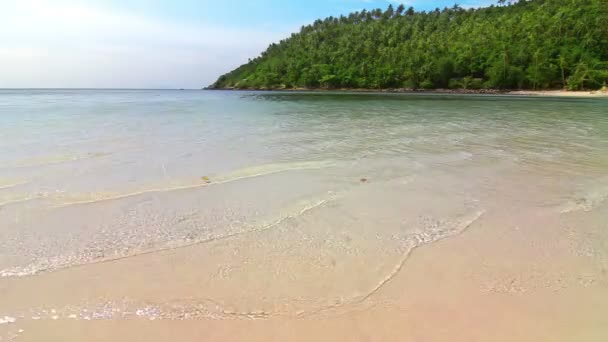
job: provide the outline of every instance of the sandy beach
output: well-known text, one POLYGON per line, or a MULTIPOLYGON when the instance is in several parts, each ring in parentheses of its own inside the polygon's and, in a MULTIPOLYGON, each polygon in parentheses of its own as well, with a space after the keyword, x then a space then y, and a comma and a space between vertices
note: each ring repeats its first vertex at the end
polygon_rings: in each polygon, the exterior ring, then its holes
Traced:
POLYGON ((339 88, 335 89, 315 88, 286 88, 270 89, 266 88, 256 89, 247 89, 227 88, 222 90, 239 91, 264 91, 279 92, 283 91, 288 92, 340 92, 367 93, 422 94, 443 94, 466 95, 509 95, 520 96, 543 97, 580 97, 584 98, 589 97, 594 97, 601 98, 608 97, 608 90, 577 90, 573 91, 569 90, 516 90, 494 89, 409 89, 401 88, 377 89, 355 88, 339 88))
POLYGON ((467 0, 387 1, 379 0, 269 1, 4 0, 0 12, 0 244, 0 342, 353 342, 608 342, 608 0, 467 0))
POLYGON ((577 91, 555 90, 538 91, 526 90, 521 90, 517 91, 509 91, 508 94, 514 95, 537 96, 563 97, 608 97, 608 91, 604 90, 586 91, 577 91))
POLYGON ((227 288, 212 286, 207 280, 228 271, 222 268, 239 239, 203 246, 197 246, 57 272, 20 280, 2 279, 0 289, 4 297, 2 309, 17 312, 36 306, 47 311, 35 317, 19 317, 17 323, 0 326, 3 336, 18 336, 20 341, 60 340, 65 341, 165 341, 170 338, 185 341, 270 341, 334 341, 339 339, 357 341, 488 341, 605 341, 608 337, 608 273, 597 253, 605 253, 605 245, 576 245, 589 242, 573 239, 578 233, 606 240, 605 223, 596 224, 608 216, 608 207, 604 205, 593 212, 578 211, 564 215, 549 211, 498 215, 486 214, 470 226, 465 233, 414 250, 399 272, 377 292, 359 302, 333 306, 319 312, 290 315, 271 312, 259 298, 252 298, 247 310, 223 306, 248 288, 267 285, 264 279, 256 278, 227 288), (113 313, 116 318, 93 319, 91 315, 110 315, 103 308, 105 299, 110 300, 119 298, 128 299, 134 306, 113 313), (70 304, 97 302, 98 309, 89 313, 70 313, 70 304), (210 298, 216 298, 217 311, 198 310, 210 298), (164 313, 169 317, 156 316, 156 309, 165 305, 174 307, 164 313), (572 233, 573 227, 589 227, 583 232, 572 233), (115 319, 130 311, 129 319, 115 319), (209 261, 203 265, 198 260, 209 261))
POLYGON ((59 90, 8 93, 4 98, 24 109, 16 115, 6 110, 0 117, 5 127, 0 144, 7 152, 0 155, 0 341, 336 341, 604 341, 608 339, 608 150, 605 99, 559 97, 343 93, 59 90), (22 120, 23 115, 35 115, 37 120, 22 120))

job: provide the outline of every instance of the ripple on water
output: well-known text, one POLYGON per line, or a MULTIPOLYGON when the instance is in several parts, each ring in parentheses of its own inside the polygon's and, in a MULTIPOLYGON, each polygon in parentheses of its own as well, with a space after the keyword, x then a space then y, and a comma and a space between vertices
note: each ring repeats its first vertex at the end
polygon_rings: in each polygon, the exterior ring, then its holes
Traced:
MULTIPOLYGON (((226 229, 221 233, 210 233, 210 235, 198 236, 192 233, 185 237, 172 236, 156 243, 141 241, 141 236, 136 237, 124 236, 129 231, 120 231, 113 233, 98 232, 98 237, 92 239, 93 245, 80 252, 49 257, 38 258, 35 262, 22 266, 11 267, 0 270, 0 277, 18 277, 31 276, 39 273, 68 268, 72 266, 122 259, 129 257, 179 248, 203 244, 236 237, 241 235, 264 231, 275 227, 286 220, 297 217, 326 204, 337 198, 338 194, 328 193, 324 198, 312 199, 298 202, 288 208, 284 208, 278 218, 268 219, 254 227, 243 221, 239 226, 226 229)), ((168 224, 171 228, 177 230, 176 223, 185 224, 191 217, 177 217, 175 224, 168 224)), ((191 227, 198 224, 190 224, 191 227)))
POLYGON ((574 199, 565 204, 560 207, 560 212, 564 214, 567 213, 579 211, 583 211, 588 212, 593 210, 603 204, 608 197, 608 179, 595 180, 594 184, 589 186, 588 188, 580 192, 578 196, 574 199))
MULTIPOLYGON (((328 311, 338 310, 345 307, 362 303, 376 293, 399 273, 403 267, 408 257, 415 248, 461 234, 484 215, 485 211, 476 211, 455 220, 445 222, 441 225, 435 225, 429 229, 414 235, 402 241, 406 247, 404 252, 389 273, 380 279, 375 286, 361 294, 325 305, 321 305, 311 309, 294 311, 275 311, 264 309, 254 309, 246 311, 230 308, 231 306, 209 298, 194 300, 185 299, 163 303, 145 303, 125 300, 117 301, 110 301, 95 305, 82 307, 73 305, 61 308, 33 308, 26 314, 21 315, 26 319, 37 320, 87 320, 130 319, 163 320, 229 319, 248 319, 252 320, 265 319, 275 316, 286 316, 303 317, 328 311)), ((15 319, 7 316, 6 323, 14 323, 15 319)), ((316 206, 301 210, 301 216, 316 206)), ((299 217, 295 215, 289 218, 299 217)))
POLYGON ((103 192, 98 192, 86 194, 70 194, 58 192, 54 199, 58 206, 63 206, 89 204, 106 201, 117 200, 152 193, 185 190, 228 183, 246 179, 265 176, 283 172, 320 169, 327 168, 334 164, 330 161, 308 161, 304 162, 278 163, 259 165, 244 168, 227 173, 213 176, 203 176, 190 182, 165 186, 156 186, 146 187, 128 192, 119 193, 103 192))
POLYGON ((4 180, 0 179, 0 190, 3 190, 12 188, 27 184, 30 182, 26 181, 16 181, 4 180))
MULTIPOLYGON (((390 199, 416 184, 399 178, 386 182, 374 180, 362 184, 357 178, 353 188, 345 193, 334 193, 318 199, 297 203, 278 218, 248 229, 239 229, 233 233, 171 246, 176 248, 232 238, 229 243, 213 244, 213 251, 203 247, 203 253, 209 253, 238 264, 243 257, 250 270, 235 268, 237 279, 230 272, 216 279, 218 289, 229 283, 230 288, 239 284, 242 291, 256 292, 264 282, 261 278, 243 286, 240 276, 252 277, 260 271, 273 282, 272 277, 281 277, 273 287, 290 284, 292 276, 310 276, 318 280, 320 284, 310 283, 315 289, 289 290, 268 302, 258 295, 242 304, 239 299, 213 295, 213 291, 207 293, 214 299, 183 295, 195 299, 165 302, 160 298, 130 303, 126 306, 114 302, 109 309, 117 319, 130 312, 132 317, 146 319, 193 319, 202 318, 229 319, 262 319, 277 315, 296 316, 300 317, 317 313, 336 310, 363 303, 380 290, 400 272, 412 250, 418 247, 460 234, 484 216, 484 210, 468 205, 453 207, 453 203, 463 201, 462 195, 438 196, 427 194, 423 198, 419 195, 392 203, 390 199), (335 276, 340 281, 323 299, 314 295, 318 285, 322 287, 335 276), (404 218, 413 217, 413 213, 427 213, 429 217, 443 216, 444 218, 430 221, 402 222, 404 218), (375 213, 366 209, 371 202, 375 203, 378 198, 386 198, 388 206, 375 213), (355 275, 359 264, 366 267, 356 278, 364 281, 359 284, 350 283, 344 272, 355 275), (325 257, 336 253, 332 268, 324 266, 325 257), (248 251, 255 254, 239 255, 236 261, 235 251, 248 251), (444 205, 450 205, 448 211, 438 208, 444 205), (327 274, 331 279, 320 279, 327 274), (299 272, 304 270, 313 271, 309 273, 299 272), (378 231, 370 230, 373 225, 378 231)), ((39 265, 19 270, 4 271, 6 276, 34 274, 44 267, 68 267, 71 262, 81 263, 83 260, 68 259, 53 262, 68 264, 39 265)), ((32 316, 50 319, 55 316, 72 319, 82 319, 80 312, 63 312, 56 314, 35 312, 32 316)), ((88 319, 107 319, 104 315, 91 314, 88 319)), ((93 307, 85 306, 75 309, 95 311, 93 307)), ((415 187, 410 194, 422 194, 415 187)), ((204 254, 194 258, 194 260, 206 259, 204 254)), ((101 260, 84 260, 84 263, 96 262, 101 260)), ((234 295, 239 291, 225 290, 234 295)), ((449 193, 455 193, 450 189, 445 189, 449 193)))
POLYGON ((5 163, 2 168, 18 168, 39 167, 58 164, 81 161, 82 160, 105 157, 111 155, 111 153, 103 152, 92 152, 94 153, 78 154, 69 154, 49 155, 37 157, 28 158, 20 160, 10 163, 5 163))

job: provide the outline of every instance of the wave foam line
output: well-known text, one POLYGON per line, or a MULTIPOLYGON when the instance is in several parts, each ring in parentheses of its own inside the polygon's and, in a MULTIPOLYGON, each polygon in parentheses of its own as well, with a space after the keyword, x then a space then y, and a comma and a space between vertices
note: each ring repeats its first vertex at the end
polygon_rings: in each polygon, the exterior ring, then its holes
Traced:
POLYGON ((361 302, 369 298, 379 291, 388 283, 397 276, 397 274, 401 271, 410 255, 415 249, 425 245, 433 243, 462 234, 472 225, 484 215, 485 211, 481 210, 469 216, 458 224, 455 228, 443 233, 434 231, 424 233, 420 233, 414 236, 416 243, 405 252, 392 271, 365 295, 360 298, 357 302, 361 302))
POLYGON ((604 188, 601 188, 585 195, 575 200, 569 202, 561 207, 560 213, 563 214, 579 211, 589 212, 601 205, 608 197, 608 187, 604 188))
POLYGON ((68 154, 62 155, 45 156, 36 158, 31 158, 15 161, 4 166, 0 167, 0 169, 15 168, 24 168, 35 167, 50 166, 58 164, 68 163, 97 158, 99 158, 111 155, 111 153, 107 152, 99 152, 95 153, 92 153, 80 155, 72 155, 68 154))
POLYGON ((230 173, 226 175, 213 178, 211 183, 201 183, 181 185, 172 187, 146 189, 129 193, 105 197, 68 202, 60 204, 59 207, 63 207, 73 205, 82 205, 121 199, 152 193, 170 192, 175 191, 193 189, 216 185, 225 184, 231 182, 289 171, 320 169, 333 165, 333 163, 327 162, 300 162, 302 163, 280 164, 270 164, 248 168, 230 173))
POLYGON ((39 199, 42 199, 48 197, 44 195, 38 195, 36 196, 31 196, 19 198, 5 199, 4 200, 0 199, 0 207, 31 201, 39 199))
POLYGON ((67 261, 62 265, 52 265, 52 262, 35 263, 22 267, 16 267, 0 270, 0 278, 5 277, 17 277, 32 276, 41 273, 85 266, 119 261, 139 256, 181 249, 205 244, 229 239, 245 235, 263 232, 274 228, 287 220, 296 218, 328 203, 338 198, 334 195, 332 197, 320 200, 304 207, 295 213, 284 216, 275 221, 257 228, 220 236, 210 238, 193 242, 175 245, 170 247, 154 249, 137 253, 111 258, 75 264, 70 264, 70 260, 75 259, 69 256, 64 258, 67 261))
MULTIPOLYGON (((118 310, 108 310, 108 307, 115 307, 117 304, 108 304, 104 306, 104 312, 111 312, 111 314, 99 314, 97 319, 115 319, 115 313, 119 312, 122 318, 140 318, 152 320, 184 320, 207 319, 241 319, 260 320, 289 314, 281 311, 270 312, 261 310, 243 311, 226 310, 224 305, 210 298, 200 298, 198 302, 175 306, 169 305, 152 305, 148 304, 135 310, 129 310, 125 308, 118 310), (210 303, 213 309, 207 308, 210 303)), ((392 271, 373 288, 364 295, 357 297, 350 301, 323 307, 313 311, 297 313, 296 317, 301 318, 349 305, 359 304, 374 295, 393 279, 403 268, 408 258, 415 249, 427 244, 436 242, 462 234, 485 214, 484 209, 468 216, 457 225, 447 231, 437 229, 417 234, 413 237, 414 245, 409 247, 392 271)), ((301 215, 332 200, 326 199, 304 208, 298 213, 301 215)), ((72 314, 66 317, 73 319, 83 319, 90 320, 91 314, 94 310, 89 309, 83 311, 87 316, 72 314)), ((274 223, 267 225, 265 229, 260 229, 255 232, 269 229, 290 218, 296 217, 297 213, 280 219, 274 223)), ((222 237, 223 239, 254 232, 249 231, 222 237)), ((192 244, 192 245, 219 240, 220 238, 192 244)), ((35 318, 40 319, 40 314, 35 318)))
POLYGON ((3 183, 5 184, 0 183, 0 190, 8 189, 11 188, 16 187, 22 185, 28 184, 30 182, 24 181, 23 182, 11 183, 3 183))
MULTIPOLYGON (((409 257, 414 250, 422 246, 460 235, 476 222, 485 214, 485 210, 480 210, 466 217, 462 220, 454 227, 446 231, 438 229, 428 231, 417 234, 412 237, 413 245, 407 248, 406 252, 402 254, 401 258, 389 274, 381 280, 378 284, 363 295, 359 296, 347 301, 332 305, 325 306, 312 311, 298 313, 294 316, 301 318, 306 317, 342 307, 362 303, 377 293, 400 273, 409 257)), ((281 315, 281 312, 238 312, 222 311, 223 318, 238 318, 261 319, 281 315)), ((217 309, 221 306, 216 305, 217 309)))

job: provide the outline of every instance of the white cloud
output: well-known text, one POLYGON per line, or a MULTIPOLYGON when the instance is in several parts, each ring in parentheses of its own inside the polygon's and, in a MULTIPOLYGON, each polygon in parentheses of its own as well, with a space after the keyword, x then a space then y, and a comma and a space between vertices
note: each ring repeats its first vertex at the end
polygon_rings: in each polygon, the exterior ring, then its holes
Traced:
POLYGON ((288 31, 278 32, 247 29, 227 29, 203 24, 189 25, 147 17, 118 12, 109 8, 95 7, 68 0, 48 1, 23 0, 5 4, 0 12, 2 27, 0 34, 0 87, 200 87, 211 82, 220 74, 236 66, 262 51, 268 44, 285 36, 288 31))

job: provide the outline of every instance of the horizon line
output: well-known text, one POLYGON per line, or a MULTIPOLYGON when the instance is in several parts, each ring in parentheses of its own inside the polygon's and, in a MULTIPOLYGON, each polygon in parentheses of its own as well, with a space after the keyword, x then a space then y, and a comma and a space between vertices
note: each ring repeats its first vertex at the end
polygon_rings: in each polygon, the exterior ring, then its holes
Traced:
POLYGON ((0 90, 174 90, 178 91, 183 90, 205 90, 205 87, 197 88, 124 88, 116 87, 118 88, 108 87, 0 87, 0 90))

